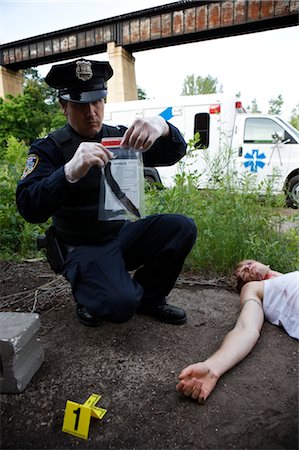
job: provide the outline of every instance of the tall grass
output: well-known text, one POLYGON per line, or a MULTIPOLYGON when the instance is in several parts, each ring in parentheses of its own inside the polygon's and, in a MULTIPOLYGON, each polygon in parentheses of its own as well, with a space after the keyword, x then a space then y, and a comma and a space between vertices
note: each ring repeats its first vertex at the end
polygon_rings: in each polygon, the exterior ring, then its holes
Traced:
POLYGON ((43 233, 45 229, 45 225, 31 224, 27 223, 20 215, 17 210, 15 199, 15 194, 18 181, 24 169, 28 149, 24 143, 19 141, 13 137, 9 137, 7 147, 0 158, 0 258, 5 259, 16 259, 33 257, 37 255, 36 243, 36 239, 39 234, 43 233))
MULTIPOLYGON (((249 258, 259 260, 282 272, 290 271, 299 267, 299 222, 293 219, 292 227, 287 231, 283 231, 286 218, 281 213, 285 201, 282 195, 274 195, 275 187, 275 176, 266 183, 257 185, 253 176, 245 175, 240 179, 233 167, 231 151, 225 147, 215 158, 211 159, 206 154, 205 161, 206 167, 210 175, 207 189, 203 190, 197 188, 201 183, 201 177, 206 174, 188 173, 188 159, 181 163, 179 172, 174 179, 174 187, 160 190, 152 188, 147 189, 146 200, 147 213, 178 213, 188 215, 194 219, 198 229, 198 238, 185 264, 185 270, 200 271, 229 275, 238 261, 249 258)), ((192 143, 188 154, 192 156, 192 143)))

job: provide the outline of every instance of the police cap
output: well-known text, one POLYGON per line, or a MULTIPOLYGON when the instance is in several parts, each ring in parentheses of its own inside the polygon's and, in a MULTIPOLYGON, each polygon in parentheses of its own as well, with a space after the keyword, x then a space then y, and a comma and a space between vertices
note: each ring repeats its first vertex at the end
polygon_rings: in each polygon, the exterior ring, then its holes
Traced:
POLYGON ((58 94, 61 99, 77 103, 92 103, 106 97, 107 93, 106 81, 112 77, 113 71, 109 63, 110 62, 104 62, 82 59, 63 64, 54 65, 45 78, 46 83, 51 87, 58 89, 58 94))

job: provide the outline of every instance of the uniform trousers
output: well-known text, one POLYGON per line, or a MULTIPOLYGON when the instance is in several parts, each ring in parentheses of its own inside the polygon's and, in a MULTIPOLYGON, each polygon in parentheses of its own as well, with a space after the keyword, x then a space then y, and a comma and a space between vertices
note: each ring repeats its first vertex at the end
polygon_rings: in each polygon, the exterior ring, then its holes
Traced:
POLYGON ((63 275, 71 284, 73 296, 78 304, 86 306, 90 313, 105 320, 120 323, 129 320, 136 312, 139 306, 156 306, 165 304, 165 298, 173 287, 181 270, 187 256, 195 242, 197 230, 193 220, 186 216, 175 214, 161 214, 148 216, 135 222, 126 222, 114 238, 100 245, 84 245, 76 246, 68 255, 64 266, 63 275))

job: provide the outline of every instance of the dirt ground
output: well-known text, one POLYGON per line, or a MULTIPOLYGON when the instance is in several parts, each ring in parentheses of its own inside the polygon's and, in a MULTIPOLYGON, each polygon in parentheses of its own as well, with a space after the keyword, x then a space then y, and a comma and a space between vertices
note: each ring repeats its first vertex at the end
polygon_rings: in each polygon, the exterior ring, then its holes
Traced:
POLYGON ((46 262, 33 261, 21 263, 0 262, 1 311, 34 311, 40 314, 42 325, 38 333, 45 351, 45 360, 23 393, 1 395, 1 449, 220 449, 298 449, 298 343, 279 328, 266 323, 258 344, 252 353, 240 364, 222 377, 215 391, 203 406, 175 392, 177 377, 182 368, 189 364, 203 359, 215 350, 228 330, 232 327, 238 314, 238 296, 229 287, 226 280, 203 276, 182 275, 168 301, 185 308, 188 314, 188 322, 181 326, 162 324, 149 317, 138 315, 125 324, 117 325, 106 323, 97 329, 81 326, 76 319, 73 299, 67 282, 50 271, 46 262), (102 398, 97 406, 108 409, 102 421, 91 418, 88 440, 84 440, 61 431, 67 399, 81 404, 93 393, 101 394, 102 398))

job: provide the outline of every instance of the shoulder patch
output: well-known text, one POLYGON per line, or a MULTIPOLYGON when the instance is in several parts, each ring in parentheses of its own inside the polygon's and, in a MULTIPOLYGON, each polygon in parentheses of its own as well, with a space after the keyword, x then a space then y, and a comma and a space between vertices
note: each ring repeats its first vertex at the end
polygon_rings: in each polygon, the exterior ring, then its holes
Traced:
POLYGON ((34 154, 30 154, 27 158, 26 163, 21 179, 22 180, 31 173, 33 172, 37 165, 39 160, 39 158, 38 156, 34 154))

